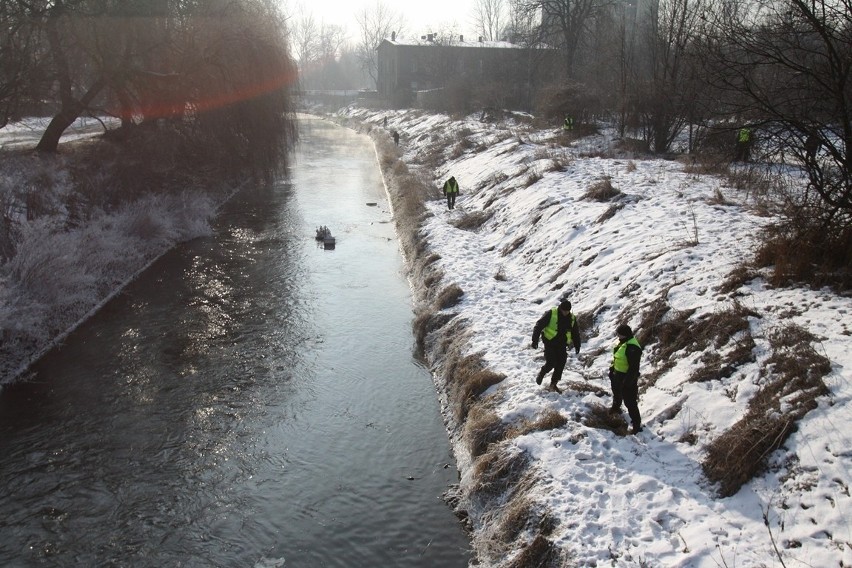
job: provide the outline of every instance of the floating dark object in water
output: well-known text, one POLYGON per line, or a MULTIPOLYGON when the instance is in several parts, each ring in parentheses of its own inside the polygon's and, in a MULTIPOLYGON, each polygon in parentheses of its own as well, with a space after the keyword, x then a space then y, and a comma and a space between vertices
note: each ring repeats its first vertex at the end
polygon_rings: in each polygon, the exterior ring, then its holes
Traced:
POLYGON ((316 229, 316 240, 322 243, 324 249, 335 249, 336 240, 331 234, 330 229, 326 226, 322 225, 316 229))
POLYGON ((327 238, 333 238, 329 228, 323 225, 316 229, 316 240, 321 241, 325 240, 327 238))
POLYGON ((377 202, 367 202, 366 205, 369 206, 374 207, 372 206, 377 206, 377 202))

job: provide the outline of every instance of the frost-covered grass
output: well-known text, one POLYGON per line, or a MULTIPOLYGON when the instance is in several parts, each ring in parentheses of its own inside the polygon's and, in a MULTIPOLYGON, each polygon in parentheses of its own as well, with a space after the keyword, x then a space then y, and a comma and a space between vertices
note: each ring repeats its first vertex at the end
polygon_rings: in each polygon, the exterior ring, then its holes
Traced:
POLYGON ((216 200, 209 193, 193 190, 143 192, 129 201, 108 200, 114 205, 107 211, 95 193, 112 191, 103 185, 109 165, 95 177, 72 176, 73 158, 33 155, 7 152, 0 164, 0 253, 3 257, 0 268, 0 384, 17 379, 30 363, 87 317, 147 265, 176 243, 210 233, 210 222, 216 211, 216 200))

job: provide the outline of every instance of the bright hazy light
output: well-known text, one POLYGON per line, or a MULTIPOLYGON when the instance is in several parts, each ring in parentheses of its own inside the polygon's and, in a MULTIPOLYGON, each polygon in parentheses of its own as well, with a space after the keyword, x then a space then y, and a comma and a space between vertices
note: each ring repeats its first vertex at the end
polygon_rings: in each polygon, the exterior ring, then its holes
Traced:
MULTIPOLYGON (((406 23, 405 29, 408 36, 418 36, 431 32, 450 31, 472 36, 476 34, 474 12, 475 0, 382 0, 385 6, 402 15, 406 23)), ((289 11, 295 18, 300 10, 313 14, 317 22, 340 25, 347 29, 354 40, 358 29, 355 14, 365 9, 374 9, 375 1, 361 2, 346 0, 304 0, 300 2, 296 0, 288 0, 283 4, 290 7, 289 11)))

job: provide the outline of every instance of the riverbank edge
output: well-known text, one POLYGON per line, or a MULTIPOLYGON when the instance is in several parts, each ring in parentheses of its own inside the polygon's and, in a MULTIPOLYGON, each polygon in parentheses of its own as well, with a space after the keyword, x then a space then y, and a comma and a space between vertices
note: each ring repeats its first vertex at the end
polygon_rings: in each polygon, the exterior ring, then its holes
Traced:
POLYGON ((536 508, 526 496, 536 485, 539 477, 529 457, 503 441, 508 428, 494 412, 489 398, 481 396, 488 388, 504 378, 486 368, 480 356, 464 356, 470 351, 467 339, 473 332, 453 308, 464 293, 456 285, 443 283, 443 274, 433 266, 438 258, 421 231, 428 214, 424 202, 443 198, 438 191, 423 181, 433 178, 429 169, 407 165, 399 148, 382 128, 345 116, 326 114, 324 118, 372 138, 413 295, 415 316, 412 327, 415 343, 415 354, 429 369, 434 381, 443 419, 460 475, 459 484, 449 489, 444 496, 470 535, 475 558, 472 565, 512 568, 569 566, 569 557, 548 538, 556 524, 547 512, 536 508))
MULTIPOLYGON (((150 237, 143 248, 144 256, 140 262, 118 276, 115 283, 111 284, 108 291, 89 304, 76 306, 72 309, 64 309, 67 322, 50 330, 47 337, 41 339, 31 338, 14 349, 3 353, 6 367, 0 375, 0 390, 31 379, 34 365, 47 354, 61 345, 68 337, 89 320, 161 258, 177 246, 200 236, 195 234, 158 239, 158 234, 150 237)), ((226 180, 202 176, 196 187, 170 188, 163 194, 194 193, 202 194, 212 202, 212 208, 189 220, 208 226, 217 217, 223 206, 245 187, 252 180, 226 180), (207 187, 203 193, 199 187, 207 187)), ((102 139, 84 140, 68 142, 62 147, 67 151, 58 158, 53 154, 39 155, 27 159, 37 160, 38 168, 52 167, 53 162, 79 163, 80 159, 75 152, 67 149, 91 148, 103 143, 102 139)), ((18 158, 23 155, 18 149, 11 149, 0 155, 18 158)), ((8 338, 4 336, 5 331, 0 328, 0 344, 8 338)), ((43 325, 50 325, 53 318, 45 316, 43 325)), ((62 273, 61 278, 73 278, 79 275, 62 273)), ((26 305, 19 302, 16 307, 26 309, 26 305)), ((64 165, 60 169, 70 169, 71 165, 64 165)), ((76 227, 71 224, 71 231, 76 227)))

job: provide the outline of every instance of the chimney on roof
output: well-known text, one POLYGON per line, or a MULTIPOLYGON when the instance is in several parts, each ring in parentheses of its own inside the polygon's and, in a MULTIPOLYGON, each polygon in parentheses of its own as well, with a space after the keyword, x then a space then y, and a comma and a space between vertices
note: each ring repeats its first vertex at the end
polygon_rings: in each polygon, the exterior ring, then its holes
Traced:
POLYGON ((427 39, 427 41, 432 42, 434 37, 434 34, 428 34, 427 39))
POLYGON ((459 40, 462 44, 464 41, 464 37, 463 35, 459 35, 459 40))
POLYGON ((396 32, 394 31, 392 31, 391 38, 392 41, 395 41, 396 37, 396 32))
POLYGON ((482 43, 484 41, 483 36, 479 36, 478 39, 479 42, 482 43))

